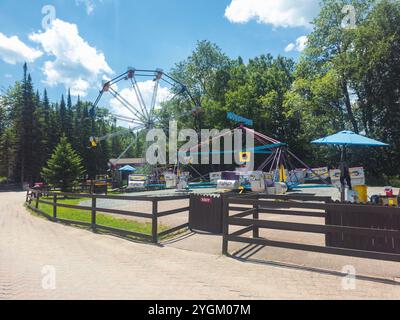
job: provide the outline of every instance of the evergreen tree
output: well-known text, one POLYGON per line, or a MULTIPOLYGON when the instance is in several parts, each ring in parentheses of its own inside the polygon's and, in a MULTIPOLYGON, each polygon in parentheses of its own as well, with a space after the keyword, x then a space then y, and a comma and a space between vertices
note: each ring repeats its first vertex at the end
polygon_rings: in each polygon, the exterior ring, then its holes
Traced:
POLYGON ((17 147, 16 156, 16 179, 20 180, 22 184, 24 181, 33 182, 34 176, 32 165, 33 147, 33 132, 35 107, 35 93, 34 95, 32 80, 30 75, 27 71, 27 64, 25 63, 23 67, 24 74, 21 86, 16 87, 14 103, 13 109, 14 107, 15 122, 14 127, 16 138, 17 147))
MULTIPOLYGON (((368 172, 377 175, 400 175, 400 92, 399 88, 400 60, 400 2, 387 0, 321 0, 321 11, 314 21, 313 31, 308 36, 307 47, 298 62, 279 56, 275 58, 267 54, 245 61, 241 57, 233 60, 226 56, 218 46, 208 41, 200 41, 192 54, 173 68, 171 74, 187 86, 204 111, 201 117, 192 117, 193 101, 186 95, 180 94, 180 88, 171 88, 177 95, 173 100, 163 103, 157 115, 159 128, 167 130, 170 119, 179 119, 179 128, 214 128, 221 129, 233 126, 226 118, 226 111, 233 111, 254 121, 254 129, 288 143, 293 151, 313 166, 326 165, 337 165, 337 152, 332 148, 313 147, 310 143, 313 139, 345 129, 364 132, 369 136, 389 143, 391 147, 384 150, 361 149, 355 155, 355 163, 365 166, 368 172), (356 8, 356 29, 342 28, 343 6, 350 4, 356 8)), ((46 89, 41 97, 36 93, 25 63, 23 79, 2 93, 0 101, 0 175, 20 181, 32 182, 38 178, 39 168, 43 166, 60 140, 64 135, 79 156, 91 179, 107 170, 107 159, 117 157, 137 136, 137 143, 126 153, 124 157, 138 157, 144 154, 145 130, 134 135, 118 136, 109 141, 102 141, 96 150, 89 148, 89 137, 94 136, 101 137, 109 133, 122 130, 110 119, 106 109, 97 108, 96 115, 89 113, 93 105, 80 99, 73 105, 70 91, 57 103, 50 103, 46 89)))
POLYGON ((58 114, 60 127, 61 131, 61 135, 65 135, 67 131, 67 112, 66 105, 64 97, 62 94, 61 99, 59 106, 59 112, 58 114))
POLYGON ((46 88, 43 93, 43 99, 41 103, 43 115, 43 121, 42 125, 44 134, 44 146, 43 148, 45 161, 49 158, 51 154, 51 150, 55 149, 54 148, 54 141, 56 141, 54 134, 53 127, 51 121, 52 116, 52 112, 46 88))
POLYGON ((0 176, 5 176, 7 181, 13 181, 14 177, 15 167, 15 161, 16 151, 15 144, 16 140, 14 132, 11 128, 6 128, 0 137, 0 176))
POLYGON ((70 191, 73 186, 84 173, 85 171, 83 166, 81 157, 75 152, 65 136, 63 136, 46 165, 42 170, 42 175, 46 182, 56 187, 60 187, 62 191, 70 191))
POLYGON ((75 150, 83 157, 84 155, 84 146, 82 146, 81 141, 83 132, 82 123, 82 103, 79 96, 78 97, 77 102, 74 109, 73 116, 73 140, 72 144, 75 150))
POLYGON ((65 118, 65 134, 68 139, 69 142, 72 143, 74 142, 73 133, 73 108, 71 94, 70 90, 69 88, 67 98, 67 102, 65 118))
POLYGON ((37 91, 35 96, 34 101, 35 108, 33 116, 32 137, 32 155, 31 164, 32 176, 33 182, 40 180, 40 171, 44 164, 47 159, 47 154, 48 150, 47 145, 47 133, 45 130, 45 119, 44 110, 40 96, 37 91))

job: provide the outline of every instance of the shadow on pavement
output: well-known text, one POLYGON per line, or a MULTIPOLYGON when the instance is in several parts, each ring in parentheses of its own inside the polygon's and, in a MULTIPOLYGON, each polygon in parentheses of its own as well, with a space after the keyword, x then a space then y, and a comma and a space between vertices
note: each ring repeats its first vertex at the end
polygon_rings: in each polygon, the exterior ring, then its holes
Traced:
MULTIPOLYGON (((266 260, 262 259, 253 258, 253 256, 261 250, 265 248, 265 246, 258 245, 254 245, 250 244, 240 249, 229 255, 229 257, 241 262, 246 263, 253 263, 271 266, 273 267, 305 271, 312 272, 340 277, 345 277, 349 275, 342 272, 312 267, 298 265, 266 260)), ((399 282, 390 279, 371 276, 357 275, 354 277, 358 280, 360 280, 381 283, 400 286, 399 282)))

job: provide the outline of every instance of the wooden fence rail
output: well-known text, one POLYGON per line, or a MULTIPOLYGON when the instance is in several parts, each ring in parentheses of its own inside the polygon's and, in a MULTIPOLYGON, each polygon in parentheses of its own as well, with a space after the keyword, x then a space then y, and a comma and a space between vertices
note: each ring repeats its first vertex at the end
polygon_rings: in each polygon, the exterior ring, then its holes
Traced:
POLYGON ((228 245, 230 241, 256 245, 269 246, 289 249, 374 259, 393 261, 400 261, 400 208, 387 208, 378 206, 341 204, 333 203, 330 198, 324 197, 269 196, 260 195, 249 199, 233 197, 227 198, 224 204, 223 221, 223 235, 222 254, 228 255, 228 245), (259 237, 259 229, 265 229, 320 234, 324 234, 327 240, 324 246, 291 242, 275 241, 259 237), (299 223, 282 221, 274 221, 260 218, 261 214, 266 215, 271 214, 276 215, 326 218, 324 224, 299 223), (339 216, 338 222, 346 220, 342 216, 346 213, 360 214, 356 217, 352 217, 348 224, 332 224, 333 217, 339 216), (372 222, 368 224, 362 224, 364 217, 368 219, 368 215, 376 219, 369 218, 372 222), (231 233, 229 231, 229 226, 244 227, 231 233), (359 244, 361 240, 375 245, 359 244), (243 236, 252 231, 252 237, 243 236), (351 238, 358 240, 350 243, 351 238), (347 238, 347 242, 340 240, 347 238))
POLYGON ((190 209, 188 206, 172 210, 161 212, 159 210, 158 202, 189 199, 189 195, 169 196, 115 196, 88 194, 65 193, 53 192, 29 189, 26 196, 26 203, 29 208, 35 212, 44 216, 54 222, 59 222, 79 225, 91 228, 93 232, 100 230, 106 231, 125 236, 130 236, 157 244, 160 238, 184 229, 188 227, 188 223, 177 226, 158 233, 158 226, 159 218, 170 215, 186 212, 190 209), (107 226, 97 224, 97 212, 148 219, 151 221, 151 235, 114 228, 107 226), (136 212, 123 210, 102 208, 97 205, 97 199, 120 200, 152 202, 152 209, 151 213, 136 212), (89 222, 63 219, 57 216, 57 207, 87 211, 91 218, 89 222), (91 206, 63 204, 58 202, 61 197, 80 198, 87 198, 91 199, 91 206), (51 216, 39 209, 39 204, 44 204, 52 206, 52 214, 51 216), (44 200, 43 198, 51 198, 51 202, 49 199, 44 200))

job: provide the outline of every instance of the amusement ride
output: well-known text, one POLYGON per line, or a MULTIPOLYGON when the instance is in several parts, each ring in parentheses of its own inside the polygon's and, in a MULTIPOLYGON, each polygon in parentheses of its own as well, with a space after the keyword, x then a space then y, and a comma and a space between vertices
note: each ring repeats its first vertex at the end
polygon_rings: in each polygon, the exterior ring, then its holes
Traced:
MULTIPOLYGON (((293 189, 303 184, 307 173, 326 184, 328 184, 325 176, 315 171, 308 166, 290 150, 287 144, 265 135, 248 127, 253 125, 253 121, 228 111, 227 119, 239 125, 229 132, 239 129, 245 134, 251 134, 258 145, 250 149, 223 151, 216 151, 221 154, 226 153, 238 154, 242 165, 234 171, 212 172, 202 175, 189 160, 185 167, 190 167, 191 172, 184 171, 179 160, 172 170, 168 167, 150 166, 151 175, 142 175, 133 174, 128 180, 128 187, 143 189, 174 187, 180 189, 218 187, 216 188, 251 190, 262 191, 277 184, 281 185, 282 189, 293 189), (263 155, 265 159, 256 169, 248 170, 246 164, 254 160, 255 155, 263 155), (300 169, 296 169, 295 164, 300 164, 300 169), (191 179, 191 173, 193 173, 197 176, 191 179)), ((95 149, 101 141, 124 135, 130 135, 132 140, 115 161, 114 166, 138 141, 138 132, 145 132, 161 126, 158 114, 159 96, 161 85, 165 86, 172 95, 164 101, 170 101, 178 97, 189 102, 191 106, 189 111, 183 113, 180 117, 190 114, 197 118, 204 112, 199 102, 183 83, 160 69, 148 70, 129 67, 127 71, 110 80, 103 81, 102 88, 92 106, 91 113, 95 118, 97 108, 102 99, 108 96, 125 109, 126 113, 116 112, 112 109, 109 115, 112 119, 127 123, 129 128, 98 137, 94 136, 90 137, 90 146, 95 149), (152 81, 151 99, 145 99, 140 83, 146 81, 152 81), (128 88, 130 97, 125 94, 128 88)), ((225 132, 195 146, 198 148, 227 134, 225 132)), ((191 156, 197 154, 191 152, 191 156)))

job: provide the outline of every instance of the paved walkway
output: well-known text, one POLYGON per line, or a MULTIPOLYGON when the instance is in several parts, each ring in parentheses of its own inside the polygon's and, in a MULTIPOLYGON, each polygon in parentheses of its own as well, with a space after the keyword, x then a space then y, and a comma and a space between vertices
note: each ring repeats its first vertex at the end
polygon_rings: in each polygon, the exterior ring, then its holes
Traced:
POLYGON ((24 193, 10 192, 0 194, 0 299, 248 299, 360 299, 364 298, 393 299, 400 299, 400 286, 364 280, 357 280, 354 287, 347 281, 340 276, 284 267, 277 265, 247 263, 213 254, 195 252, 168 246, 162 247, 131 242, 109 236, 93 234, 87 231, 49 222, 31 215, 23 208, 24 193))

